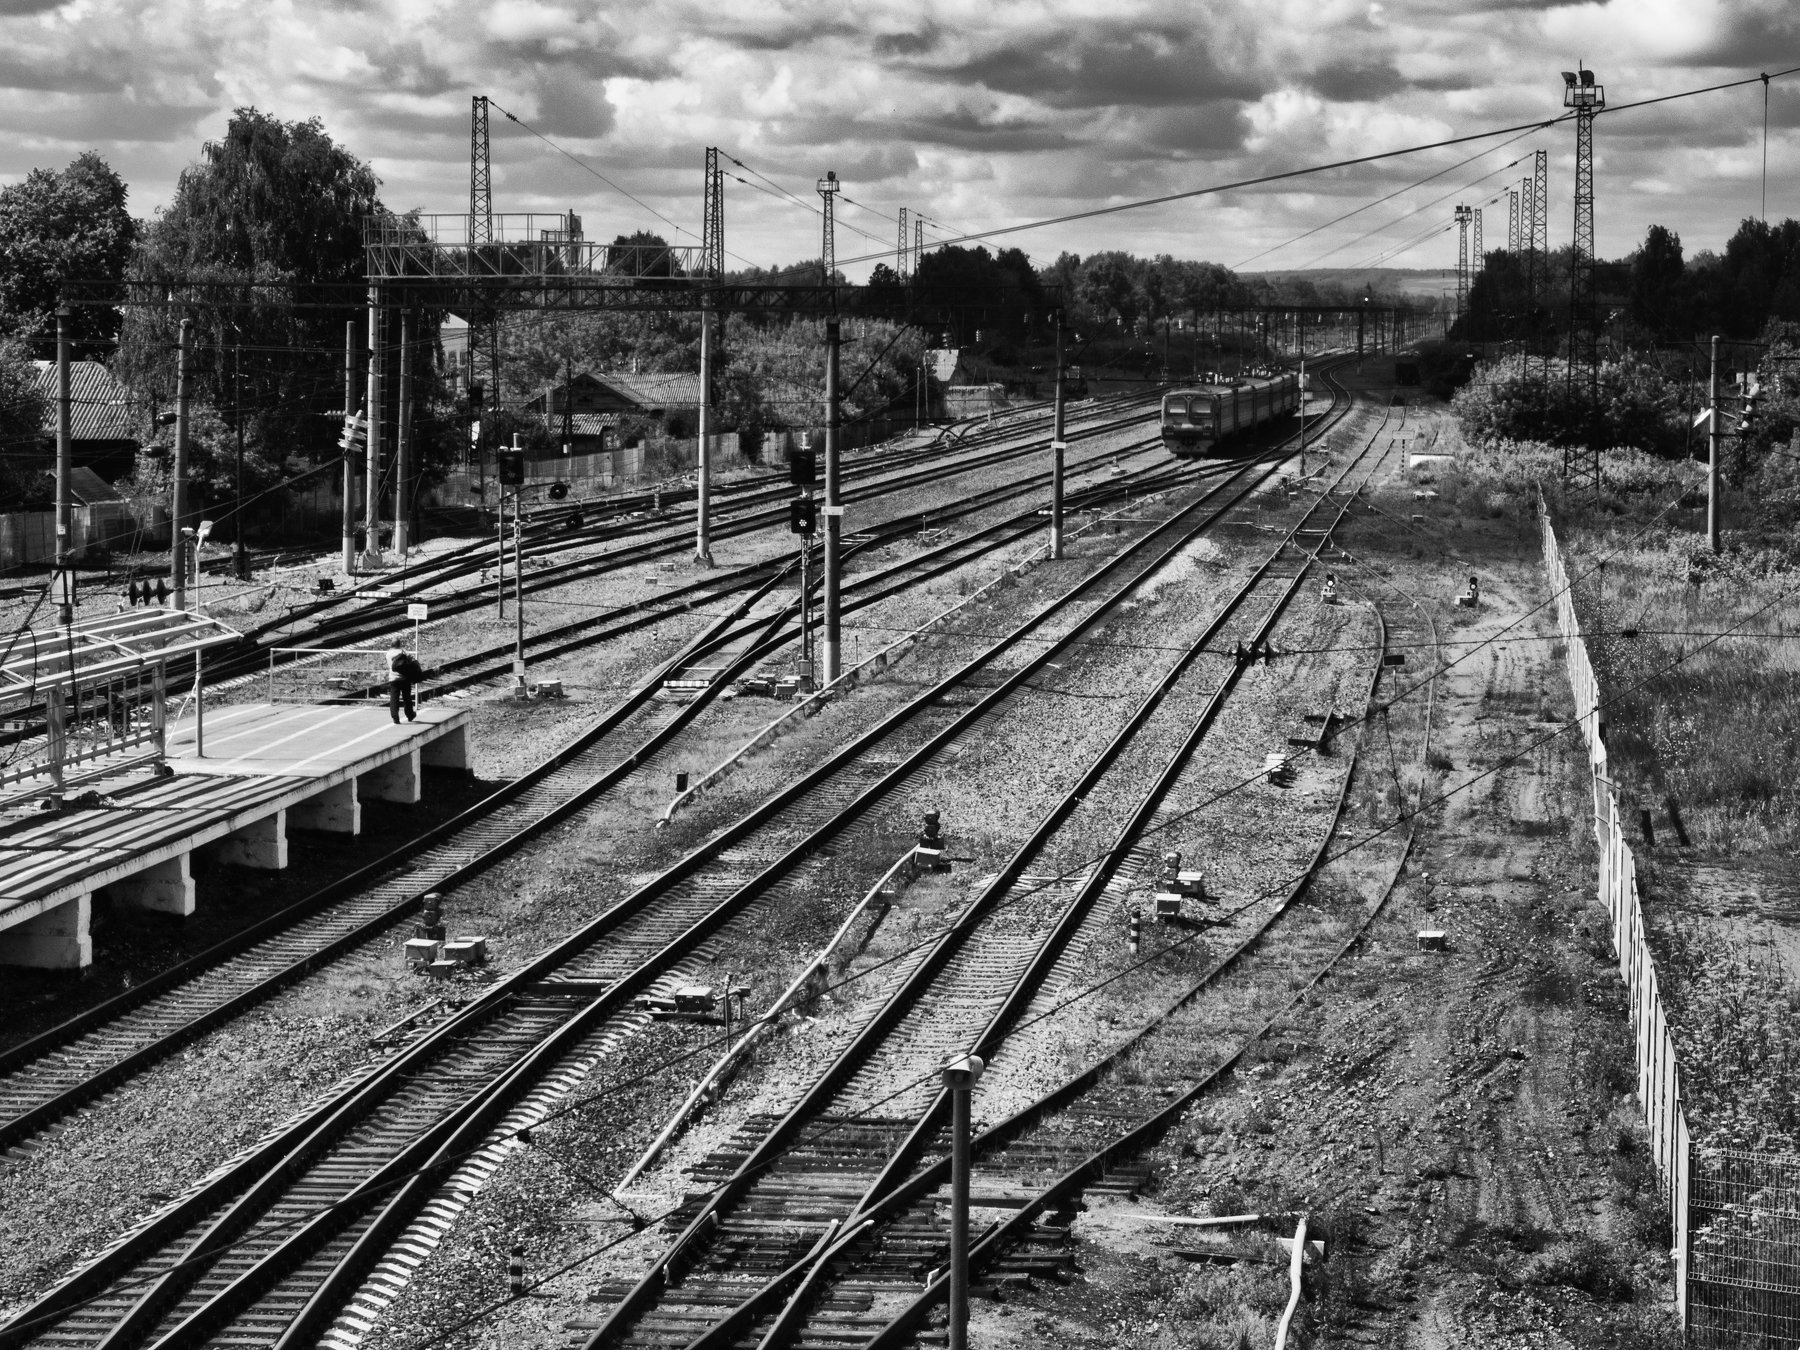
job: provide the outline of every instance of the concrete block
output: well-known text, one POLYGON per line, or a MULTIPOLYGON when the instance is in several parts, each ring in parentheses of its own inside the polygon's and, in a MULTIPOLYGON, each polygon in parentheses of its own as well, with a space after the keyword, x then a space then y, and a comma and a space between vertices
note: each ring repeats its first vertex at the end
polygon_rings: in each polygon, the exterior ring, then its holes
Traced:
POLYGON ((0 964, 46 969, 79 969, 90 965, 93 959, 91 933, 92 895, 84 892, 75 898, 24 921, 0 930, 0 964))
POLYGON ((432 939, 416 938, 407 941, 404 945, 407 964, 411 966, 428 966, 441 958, 443 944, 432 939))
POLYGON ((465 772, 469 769, 467 725, 462 724, 424 744, 419 753, 424 767, 465 772))
POLYGON ((196 905, 195 885, 191 875, 191 854, 184 853, 108 885, 104 890, 108 897, 119 903, 147 910, 185 916, 193 913, 196 905))
POLYGON ((286 811, 278 810, 227 835, 218 844, 221 861, 248 867, 266 869, 281 869, 287 867, 286 811))
POLYGON ((356 778, 347 778, 311 798, 288 809, 288 828, 357 835, 361 832, 361 810, 356 778))
POLYGON ((393 760, 365 773, 357 780, 359 796, 364 799, 415 805, 421 798, 421 751, 416 748, 393 760))
POLYGON ((440 980, 449 978, 462 968, 461 963, 447 959, 440 959, 431 962, 427 968, 427 973, 434 979, 440 980))
POLYGON ((1421 951, 1442 951, 1447 949, 1447 934, 1441 930, 1420 930, 1417 935, 1418 944, 1421 951))
POLYGON ((444 945, 444 957, 471 965, 484 964, 487 959, 486 936, 460 936, 444 945))

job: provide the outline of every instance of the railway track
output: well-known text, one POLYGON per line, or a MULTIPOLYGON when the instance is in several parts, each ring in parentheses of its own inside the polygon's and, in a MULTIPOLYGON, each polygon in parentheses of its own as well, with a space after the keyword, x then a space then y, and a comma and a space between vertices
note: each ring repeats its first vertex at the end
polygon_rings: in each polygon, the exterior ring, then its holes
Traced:
MULTIPOLYGON (((936 1069, 962 1053, 991 1056, 1081 954, 1100 903, 1123 892, 1122 866, 1150 860, 1138 845, 1251 663, 1239 658, 1218 682, 1198 666, 1200 656, 1226 646, 1252 653, 1266 644, 1346 507, 1325 491, 1234 594, 1226 599, 1110 743, 997 876, 885 991, 874 1013, 799 1102, 777 1121, 755 1121, 696 1175, 713 1187, 671 1223, 677 1236, 585 1341, 587 1347, 781 1344, 798 1330, 800 1302, 789 1298, 795 1263, 816 1262, 819 1243, 859 1230, 860 1217, 909 1176, 927 1153, 944 1147, 949 1098, 936 1084, 936 1069), (1112 821, 1119 833, 1104 858, 1078 875, 1058 875, 1053 861, 1099 821, 1112 821), (1148 770, 1152 786, 1140 797, 1128 791, 1148 770), (746 1299, 746 1274, 767 1281, 746 1299), (1065 838, 1071 818, 1084 806, 1079 831, 1065 838), (1300 545, 1307 533, 1319 536, 1310 551, 1300 545), (1155 773, 1169 741, 1177 748, 1155 773), (1267 595, 1266 607, 1252 614, 1252 603, 1267 595), (1111 816, 1095 802, 1116 802, 1111 816), (1049 864, 1052 878, 1031 877, 1049 864)), ((1359 454, 1331 486, 1341 485, 1364 456, 1359 454)))
POLYGON ((1245 465, 1059 597, 1052 605, 587 926, 338 1094, 320 1110, 287 1125, 137 1229, 0 1330, 0 1344, 186 1344, 203 1335, 298 1346, 315 1339, 450 1167, 482 1143, 510 1108, 561 1061, 630 1033, 637 995, 683 981, 729 929, 803 880, 810 857, 1053 662, 1146 574, 1171 557, 1275 471, 1272 464, 1245 465), (414 1090, 464 1050, 486 1067, 462 1076, 455 1106, 435 1108, 414 1090), (943 696, 985 673, 1000 682, 970 706, 943 696), (877 747, 902 760, 886 772, 869 769, 865 757, 877 747), (1073 613, 1069 631, 1046 641, 1039 630, 1073 613), (561 1020, 536 1011, 544 997, 563 1000, 561 1020), (281 1205, 300 1205, 310 1217, 283 1224, 281 1205))
MULTIPOLYGON (((498 863, 552 826, 640 776, 655 774, 659 761, 729 682, 789 640, 795 604, 782 604, 771 615, 750 613, 787 575, 777 571, 567 747, 545 763, 421 836, 228 941, 31 1040, 0 1054, 0 1147, 14 1147, 212 1027, 411 915, 424 893, 458 886, 498 863), (663 677, 736 647, 738 655, 711 673, 708 690, 682 707, 655 701, 663 677)), ((868 573, 852 575, 844 590, 844 612, 853 614, 933 577, 951 572, 1040 528, 1035 510, 1029 510, 868 573)), ((1193 471, 1154 466, 1146 472, 1070 493, 1074 505, 1103 504, 1159 484, 1194 481, 1193 471)), ((571 640, 560 630, 548 636, 561 651, 616 635, 612 630, 571 640)))

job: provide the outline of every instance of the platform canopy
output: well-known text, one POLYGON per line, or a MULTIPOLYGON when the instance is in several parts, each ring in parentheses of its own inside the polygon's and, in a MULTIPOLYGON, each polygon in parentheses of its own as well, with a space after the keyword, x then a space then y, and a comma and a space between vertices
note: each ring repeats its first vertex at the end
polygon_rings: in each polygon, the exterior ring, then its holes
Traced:
POLYGON ((0 645, 0 706, 22 699, 34 699, 49 687, 100 683, 142 671, 156 663, 239 642, 241 633, 217 620, 195 612, 167 609, 146 609, 79 621, 67 628, 54 624, 19 630, 0 645))

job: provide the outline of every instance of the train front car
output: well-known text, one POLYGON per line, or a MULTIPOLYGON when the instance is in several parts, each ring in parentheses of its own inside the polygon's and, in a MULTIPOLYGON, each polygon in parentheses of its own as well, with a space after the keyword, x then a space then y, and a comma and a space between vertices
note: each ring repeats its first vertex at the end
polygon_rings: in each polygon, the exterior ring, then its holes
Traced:
POLYGON ((1219 393, 1217 389, 1199 388, 1172 392, 1164 396, 1162 408, 1162 439, 1166 449, 1178 457, 1192 458, 1211 454, 1219 438, 1219 393))

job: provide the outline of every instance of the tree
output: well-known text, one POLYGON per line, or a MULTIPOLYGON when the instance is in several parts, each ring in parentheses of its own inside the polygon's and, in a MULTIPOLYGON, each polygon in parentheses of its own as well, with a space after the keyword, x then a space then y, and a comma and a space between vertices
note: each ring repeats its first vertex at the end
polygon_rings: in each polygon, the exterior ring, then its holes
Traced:
POLYGON ((43 429, 47 408, 37 384, 29 352, 20 338, 0 339, 0 498, 10 510, 46 508, 53 501, 54 478, 42 469, 46 444, 43 429))
POLYGON ((1631 261, 1627 295, 1627 308, 1630 319, 1658 341, 1688 336, 1685 265, 1679 234, 1660 225, 1652 225, 1631 261))
MULTIPOLYGON (((345 323, 367 321, 361 308, 302 308, 310 286, 360 284, 364 276, 364 224, 383 209, 374 172, 330 137, 317 119, 291 124, 248 107, 236 110, 221 140, 205 144, 201 161, 182 172, 174 200, 145 230, 128 269, 131 279, 153 283, 196 278, 245 288, 237 299, 194 305, 195 398, 212 403, 231 418, 253 416, 263 441, 321 450, 335 443, 335 428, 317 414, 340 407, 345 323), (288 283, 292 291, 251 290, 252 283, 288 283), (235 356, 239 345, 250 350, 239 382, 235 356)), ((165 404, 173 398, 179 313, 145 307, 127 312, 114 369, 143 398, 165 404)), ((437 316, 427 312, 416 327, 425 353, 434 348, 437 316)), ((432 363, 415 359, 414 369, 428 387, 432 363)))
MULTIPOLYGON (((54 356, 55 318, 64 281, 117 281, 123 275, 138 229, 127 208, 127 189, 122 179, 95 151, 80 154, 63 172, 35 168, 19 183, 0 189, 0 328, 29 342, 44 358, 54 356)), ((120 310, 107 305, 77 305, 70 323, 78 358, 104 358, 119 330, 120 310)))
POLYGON ((1108 251, 1089 256, 1083 264, 1077 291, 1082 304, 1100 321, 1115 320, 1126 334, 1134 331, 1141 304, 1137 283, 1141 262, 1126 252, 1108 251))

